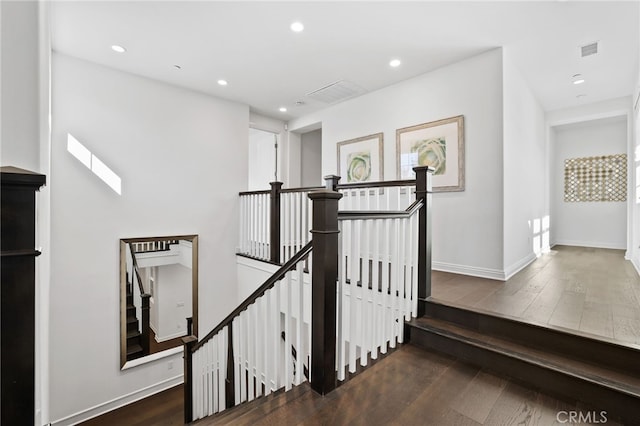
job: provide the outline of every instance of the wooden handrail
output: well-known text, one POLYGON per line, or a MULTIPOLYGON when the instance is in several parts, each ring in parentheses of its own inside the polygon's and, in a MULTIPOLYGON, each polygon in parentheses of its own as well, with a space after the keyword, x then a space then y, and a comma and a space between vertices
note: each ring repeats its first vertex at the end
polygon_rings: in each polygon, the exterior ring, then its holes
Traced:
POLYGON ((312 251, 312 242, 309 242, 284 264, 256 290, 249 296, 233 311, 215 327, 205 337, 200 340, 191 348, 191 352, 194 352, 217 334, 221 330, 232 322, 232 320, 260 297, 278 281, 282 279, 288 271, 294 268, 297 263, 305 258, 312 251))
POLYGON ((133 249, 131 241, 129 244, 132 260, 133 270, 137 279, 140 292, 141 296, 145 294, 144 285, 143 287, 142 280, 139 273, 138 268, 137 262, 134 250, 133 249))
MULTIPOLYGON (((374 188, 394 187, 405 186, 416 186, 416 179, 411 180, 395 180, 387 181, 363 182, 344 184, 338 184, 336 189, 340 190, 374 188)), ((326 188, 321 186, 316 186, 312 187, 283 188, 279 192, 281 193, 308 192, 320 190, 326 188)), ((269 194, 272 190, 259 190, 257 191, 247 191, 239 192, 239 196, 248 195, 269 194)))
POLYGON ((406 209, 402 211, 378 211, 374 210, 370 211, 361 210, 355 211, 338 211, 338 220, 355 220, 378 219, 397 219, 410 217, 420 210, 423 205, 423 201, 421 199, 417 199, 406 209))
POLYGON ((354 189, 377 188, 389 187, 410 186, 416 186, 416 179, 413 180, 394 180, 388 181, 368 182, 364 182, 345 184, 338 184, 337 187, 338 190, 343 189, 354 189))

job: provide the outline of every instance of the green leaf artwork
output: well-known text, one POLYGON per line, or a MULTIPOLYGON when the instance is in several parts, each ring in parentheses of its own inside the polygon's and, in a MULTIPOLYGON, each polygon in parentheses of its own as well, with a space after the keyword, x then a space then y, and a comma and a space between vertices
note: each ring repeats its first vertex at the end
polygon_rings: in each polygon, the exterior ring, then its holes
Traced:
POLYGON ((354 152, 347 155, 347 182, 361 182, 368 181, 371 176, 371 156, 369 151, 364 151, 360 152, 354 152))
POLYGON ((417 153, 418 161, 418 165, 423 166, 429 166, 435 169, 434 175, 443 175, 446 171, 446 141, 444 137, 437 138, 433 138, 416 141, 411 148, 411 153, 417 153))

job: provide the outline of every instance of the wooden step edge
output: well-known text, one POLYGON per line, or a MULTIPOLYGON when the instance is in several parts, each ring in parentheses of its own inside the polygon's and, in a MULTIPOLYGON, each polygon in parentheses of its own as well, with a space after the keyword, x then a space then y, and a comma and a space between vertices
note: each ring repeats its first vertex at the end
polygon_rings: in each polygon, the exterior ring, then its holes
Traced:
POLYGON ((137 345, 127 346, 127 356, 128 356, 143 352, 143 348, 139 345, 135 344, 137 345))
POLYGON ((624 350, 637 351, 640 356, 640 344, 636 344, 629 342, 624 343, 608 337, 562 327, 530 320, 525 321, 521 318, 494 312, 475 307, 459 304, 455 302, 444 301, 430 296, 427 300, 427 305, 432 304, 437 307, 450 308, 462 311, 466 311, 472 314, 489 317, 493 319, 505 321, 519 325, 545 330, 572 338, 584 339, 605 345, 619 348, 624 350))
MULTIPOLYGON (((223 422, 234 422, 257 409, 273 402, 280 398, 286 398, 286 404, 312 390, 308 382, 304 382, 297 386, 293 386, 291 390, 286 391, 284 387, 272 392, 268 395, 258 397, 251 401, 242 403, 214 414, 195 421, 191 424, 205 423, 209 425, 212 420, 217 424, 226 424, 223 422)), ((265 415, 273 410, 266 410, 265 415)))
POLYGON ((531 364, 541 368, 548 369, 558 373, 570 376, 580 380, 585 381, 598 386, 602 386, 614 391, 625 394, 631 397, 640 399, 640 387, 632 385, 624 385, 617 381, 605 377, 595 376, 580 370, 564 365, 560 365, 554 362, 520 352, 513 351, 481 340, 451 332, 437 327, 413 323, 412 326, 451 339, 482 349, 487 350, 531 364))

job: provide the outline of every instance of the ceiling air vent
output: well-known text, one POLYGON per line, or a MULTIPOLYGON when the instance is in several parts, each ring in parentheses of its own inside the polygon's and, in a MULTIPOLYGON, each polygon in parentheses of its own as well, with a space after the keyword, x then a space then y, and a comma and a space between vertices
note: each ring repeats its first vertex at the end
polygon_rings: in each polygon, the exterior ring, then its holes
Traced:
POLYGON ((598 44, 599 43, 595 42, 584 46, 581 46, 581 57, 584 57, 596 54, 598 53, 598 44))
POLYGON ((344 80, 342 80, 330 84, 307 94, 308 97, 318 101, 330 104, 342 101, 355 96, 365 93, 363 88, 352 82, 344 80))

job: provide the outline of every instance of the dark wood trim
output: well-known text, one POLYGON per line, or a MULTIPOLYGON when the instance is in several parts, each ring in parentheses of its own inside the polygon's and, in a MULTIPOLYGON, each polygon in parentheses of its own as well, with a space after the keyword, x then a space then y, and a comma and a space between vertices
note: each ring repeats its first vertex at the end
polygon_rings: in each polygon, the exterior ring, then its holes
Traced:
POLYGON ((314 251, 311 296, 312 301, 311 326, 311 388, 320 394, 325 395, 334 390, 337 386, 336 365, 336 285, 338 274, 338 203, 343 194, 328 190, 313 192, 308 195, 313 203, 313 215, 312 240, 314 251))
POLYGON ((185 425, 189 423, 193 420, 193 391, 192 387, 193 382, 192 361, 193 345, 197 342, 197 338, 194 336, 187 336, 182 338, 182 341, 184 345, 184 416, 185 425))
POLYGON ((281 280, 288 271, 295 267, 297 263, 305 258, 312 251, 312 242, 308 242, 303 248, 284 264, 256 290, 249 296, 211 331, 207 335, 197 342, 192 349, 194 352, 209 340, 218 333, 221 329, 230 324, 232 320, 253 303, 278 281, 281 280))
POLYGON ((0 411, 0 424, 13 425, 34 424, 35 407, 36 313, 36 295, 35 276, 36 257, 41 253, 36 249, 36 193, 46 182, 46 176, 14 167, 0 167, 0 251, 1 255, 0 276, 0 392, 1 396, 0 411))
POLYGON ((228 409, 235 406, 235 373, 234 362, 233 339, 233 329, 232 324, 229 324, 228 329, 228 335, 227 344, 228 348, 227 353, 227 365, 225 383, 225 398, 226 408, 228 409))
POLYGON ((274 263, 280 263, 280 250, 281 242, 280 238, 281 220, 281 199, 280 194, 283 183, 281 182, 271 182, 270 201, 270 260, 274 263))
POLYGON ((433 169, 426 166, 413 168, 416 174, 416 200, 422 200, 422 207, 419 212, 418 263, 418 317, 424 316, 425 312, 425 304, 427 299, 431 294, 431 270, 432 264, 431 253, 432 249, 431 244, 431 236, 432 178, 433 169))
POLYGON ((260 258, 244 253, 236 253, 236 256, 238 256, 257 261, 277 266, 281 266, 283 264, 270 261, 272 260, 260 258))
POLYGON ((40 187, 46 185, 46 176, 41 174, 11 166, 0 167, 0 181, 3 186, 8 185, 15 187, 25 186, 29 187, 38 192, 40 187))
MULTIPOLYGON (((335 184, 336 190, 360 189, 373 188, 397 187, 406 186, 416 186, 416 180, 392 180, 390 181, 365 182, 346 184, 335 184)), ((280 193, 307 192, 318 191, 328 188, 319 186, 317 187, 309 187, 287 188, 281 189, 280 193)), ((251 195, 270 194, 272 190, 259 190, 257 191, 247 191, 239 192, 239 196, 251 195)), ((341 178, 338 176, 329 175, 325 179, 329 178, 329 181, 333 182, 335 178, 339 179, 341 178)), ((334 187, 332 182, 332 187, 334 187)))
POLYGON ((290 188, 282 189, 281 193, 286 193, 305 192, 310 192, 320 190, 325 188, 320 186, 319 186, 317 187, 308 187, 290 188))
POLYGON ((1 251, 0 253, 0 257, 9 257, 30 256, 35 257, 40 256, 41 252, 37 250, 24 249, 26 250, 9 250, 1 251))
POLYGON ((344 189, 375 188, 393 187, 410 186, 416 186, 416 180, 391 180, 389 181, 367 182, 344 184, 338 184, 337 187, 338 190, 344 189))
POLYGON ((404 210, 400 211, 360 210, 362 211, 354 210, 353 211, 347 210, 338 211, 338 220, 355 220, 378 219, 385 219, 406 218, 411 216, 419 210, 423 205, 423 199, 417 199, 409 206, 404 210))
POLYGON ((256 191, 245 191, 239 192, 239 196, 254 195, 270 194, 271 190, 258 190, 256 191))
POLYGON ((160 241, 185 240, 193 243, 193 240, 198 237, 195 233, 191 235, 168 236, 150 237, 145 237, 125 238, 120 240, 128 244, 129 243, 151 242, 160 241))
POLYGON ((141 344, 143 351, 143 356, 149 355, 150 351, 150 340, 151 336, 150 319, 150 294, 141 294, 142 301, 141 308, 141 325, 142 331, 141 344))

